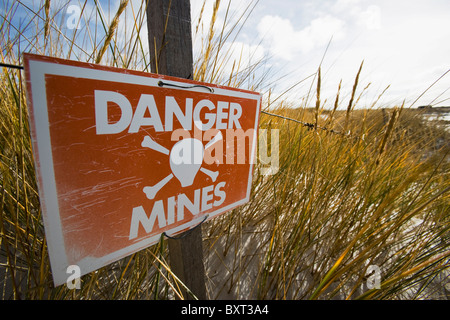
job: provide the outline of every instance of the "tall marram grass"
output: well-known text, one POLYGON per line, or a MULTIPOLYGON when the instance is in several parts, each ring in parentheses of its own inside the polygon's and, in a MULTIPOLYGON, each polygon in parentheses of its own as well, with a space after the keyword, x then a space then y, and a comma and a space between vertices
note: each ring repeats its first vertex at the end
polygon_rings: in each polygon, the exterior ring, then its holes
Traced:
MULTIPOLYGON (((310 106, 299 103, 295 108, 287 108, 283 96, 271 97, 270 76, 263 60, 248 63, 246 56, 234 57, 228 49, 256 4, 252 4, 241 13, 230 12, 227 5, 227 17, 222 26, 214 27, 216 20, 204 21, 202 16, 192 17, 193 29, 197 31, 205 25, 209 35, 200 40, 202 49, 196 52, 195 79, 257 90, 266 93, 263 108, 270 106, 273 113, 314 124, 308 128, 296 122, 261 114, 260 128, 279 130, 279 144, 269 138, 272 150, 279 149, 279 169, 274 175, 263 175, 263 164, 257 163, 253 180, 251 201, 203 225, 204 253, 209 298, 312 299, 444 299, 449 294, 444 287, 448 283, 450 207, 449 133, 440 127, 424 120, 419 111, 398 106, 387 109, 377 109, 376 103, 369 108, 359 105, 358 95, 363 91, 357 71, 350 101, 342 101, 339 85, 333 110, 324 110, 320 98, 322 75, 318 72, 310 86, 316 88, 316 102, 310 106), (374 276, 370 272, 375 265, 381 277, 379 286, 369 285, 374 276), (319 127, 332 129, 342 135, 319 129, 319 127)), ((169 299, 180 297, 182 284, 170 270, 166 243, 163 239, 156 245, 82 277, 80 290, 69 290, 67 286, 53 287, 36 181, 23 79, 20 70, 2 68, 0 95, 0 294, 3 299, 169 299)), ((83 14, 81 29, 68 30, 65 26, 67 6, 58 7, 48 0, 32 8, 19 1, 6 1, 3 6, 0 26, 1 62, 21 64, 21 52, 30 52, 141 70, 150 71, 147 41, 140 31, 145 27, 146 2, 127 1, 111 4, 107 16, 98 1, 80 1, 83 14), (26 11, 27 18, 19 18, 17 13, 26 11)), ((214 5, 214 18, 222 4, 205 2, 204 6, 214 5)), ((298 83, 311 79, 305 75, 298 83)))

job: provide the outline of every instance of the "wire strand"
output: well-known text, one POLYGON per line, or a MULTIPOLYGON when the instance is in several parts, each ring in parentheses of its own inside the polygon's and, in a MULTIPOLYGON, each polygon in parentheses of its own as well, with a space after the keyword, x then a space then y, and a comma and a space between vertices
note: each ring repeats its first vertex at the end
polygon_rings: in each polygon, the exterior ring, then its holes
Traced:
POLYGON ((287 120, 295 122, 301 124, 306 127, 310 130, 317 128, 334 134, 345 136, 351 136, 351 135, 339 132, 332 129, 329 129, 325 127, 316 126, 316 124, 312 123, 305 122, 295 119, 283 116, 265 111, 261 111, 261 113, 267 114, 267 115, 281 118, 287 120))
POLYGON ((162 236, 164 236, 170 239, 177 240, 183 239, 184 238, 194 231, 194 230, 198 228, 209 218, 209 214, 207 214, 202 221, 195 226, 188 230, 182 233, 181 235, 177 236, 170 236, 165 232, 162 233, 162 236))
POLYGON ((161 81, 159 81, 158 84, 159 87, 166 86, 170 86, 184 89, 199 88, 204 88, 208 90, 212 93, 214 92, 214 89, 210 87, 203 85, 190 85, 186 86, 178 85, 161 81))
POLYGON ((23 66, 15 65, 14 64, 0 63, 0 65, 1 67, 12 68, 23 70, 24 68, 23 66))
MULTIPOLYGON (((272 113, 265 111, 260 112, 271 116, 278 117, 286 120, 295 122, 301 124, 306 127, 310 130, 317 128, 331 133, 340 135, 345 136, 350 136, 350 135, 343 133, 324 127, 317 126, 316 124, 312 123, 305 122, 295 119, 272 113)), ((161 81, 159 81, 157 85, 161 87, 164 86, 170 86, 182 88, 186 89, 190 88, 201 87, 210 90, 210 92, 215 92, 212 88, 205 86, 201 85, 183 86, 173 84, 161 81)), ((0 63, 0 67, 13 68, 23 70, 24 68, 23 66, 15 65, 14 64, 0 63)), ((446 73, 450 71, 449 69, 446 73)))

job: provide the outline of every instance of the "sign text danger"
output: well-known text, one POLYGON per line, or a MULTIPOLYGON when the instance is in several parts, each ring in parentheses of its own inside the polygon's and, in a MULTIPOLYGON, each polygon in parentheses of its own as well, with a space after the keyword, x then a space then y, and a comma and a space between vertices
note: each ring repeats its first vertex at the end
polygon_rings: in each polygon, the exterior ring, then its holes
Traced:
POLYGON ((183 112, 174 96, 166 96, 164 105, 165 111, 164 126, 161 118, 153 95, 149 94, 142 94, 140 98, 134 113, 130 101, 123 95, 117 92, 107 91, 95 90, 95 113, 97 134, 114 134, 119 133, 127 129, 129 133, 137 133, 141 127, 153 126, 156 132, 167 131, 173 131, 173 121, 176 117, 185 130, 192 130, 192 123, 200 130, 205 131, 211 129, 215 124, 217 129, 240 129, 241 127, 239 120, 242 114, 242 108, 240 104, 232 102, 219 101, 216 106, 211 100, 204 99, 193 105, 193 98, 186 98, 185 103, 185 111, 183 112), (121 118, 116 122, 111 124, 108 120, 108 106, 112 103, 116 104, 121 109, 121 118), (203 109, 208 109, 203 120, 199 117, 203 109), (150 117, 144 116, 148 110, 150 117))

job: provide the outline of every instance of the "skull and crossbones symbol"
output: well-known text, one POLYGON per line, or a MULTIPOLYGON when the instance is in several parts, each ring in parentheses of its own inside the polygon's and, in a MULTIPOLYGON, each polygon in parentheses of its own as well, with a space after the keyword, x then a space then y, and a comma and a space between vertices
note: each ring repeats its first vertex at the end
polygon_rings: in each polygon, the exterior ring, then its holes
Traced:
POLYGON ((177 142, 170 151, 166 148, 158 143, 149 136, 145 136, 141 144, 142 147, 148 148, 169 156, 170 167, 172 172, 153 186, 144 186, 143 191, 149 199, 153 199, 160 190, 174 177, 178 179, 183 187, 191 186, 199 170, 211 178, 214 183, 219 175, 219 171, 212 171, 202 167, 203 159, 206 150, 208 149, 217 142, 224 139, 220 131, 204 146, 201 140, 193 138, 185 138, 177 142))

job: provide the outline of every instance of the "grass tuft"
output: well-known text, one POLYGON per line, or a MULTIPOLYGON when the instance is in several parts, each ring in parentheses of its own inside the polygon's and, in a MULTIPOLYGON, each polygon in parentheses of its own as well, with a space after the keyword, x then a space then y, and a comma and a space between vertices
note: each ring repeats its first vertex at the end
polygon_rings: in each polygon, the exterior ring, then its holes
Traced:
MULTIPOLYGON (((342 80, 338 85, 336 97, 331 110, 325 109, 320 92, 325 80, 319 67, 317 74, 300 76, 296 84, 276 97, 271 86, 273 75, 266 58, 257 60, 232 53, 237 35, 256 5, 257 0, 240 12, 231 12, 228 1, 226 19, 220 28, 216 24, 220 1, 215 1, 212 21, 203 21, 204 2, 194 33, 198 38, 205 22, 209 31, 196 54, 194 79, 243 88, 251 88, 265 94, 262 108, 282 117, 260 114, 260 128, 269 130, 265 137, 272 152, 279 149, 279 168, 267 176, 266 164, 257 163, 253 179, 251 201, 203 225, 204 249, 208 296, 214 299, 448 299, 450 244, 450 133, 439 123, 425 120, 422 111, 401 106, 377 108, 378 99, 368 106, 362 105, 357 94, 363 62, 358 69, 348 105, 341 100, 342 80), (286 99, 288 92, 308 81, 316 85, 316 105, 307 105, 309 93, 294 108, 286 99), (380 271, 380 288, 370 287, 373 265, 380 271), (304 126, 305 122, 352 135, 331 134, 326 130, 312 130, 304 126), (275 129, 279 142, 269 133, 275 129)), ((0 293, 1 299, 166 299, 183 298, 181 289, 187 289, 169 269, 167 247, 163 238, 155 245, 82 277, 80 290, 69 290, 67 286, 53 287, 35 173, 23 79, 19 70, 2 68, 0 94, 0 293)), ((3 6, 0 26, 1 62, 21 64, 21 52, 30 52, 139 70, 149 70, 148 42, 140 32, 146 28, 146 2, 121 1, 109 26, 98 1, 80 1, 82 10, 81 29, 68 30, 62 17, 68 6, 47 0, 34 7, 19 1, 6 1, 3 6), (26 21, 18 17, 19 8, 26 16, 26 21)))

